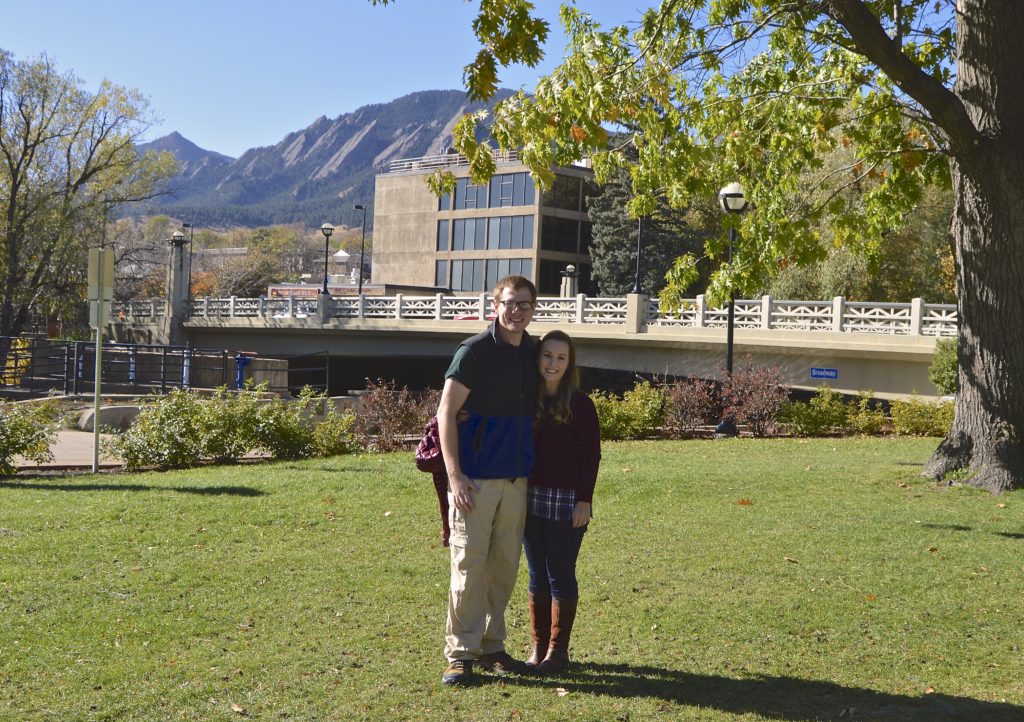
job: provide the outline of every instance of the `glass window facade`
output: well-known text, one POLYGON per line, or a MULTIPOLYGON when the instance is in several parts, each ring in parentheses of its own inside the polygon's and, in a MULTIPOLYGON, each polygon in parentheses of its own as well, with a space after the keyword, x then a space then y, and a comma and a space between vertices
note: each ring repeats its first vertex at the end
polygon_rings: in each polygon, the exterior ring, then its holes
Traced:
POLYGON ((454 210, 461 210, 483 208, 487 208, 487 203, 488 187, 473 185, 469 178, 461 178, 457 180, 454 198, 454 210))
POLYGON ((486 286, 484 290, 492 289, 496 284, 498 280, 509 275, 521 275, 531 279, 532 271, 532 259, 528 258, 512 258, 510 259, 491 259, 487 260, 486 271, 486 286))
POLYGON ((490 183, 490 208, 533 205, 535 201, 535 188, 532 177, 527 173, 498 174, 493 177, 490 183))
MULTIPOLYGON (((568 262, 542 259, 539 264, 537 283, 539 293, 546 295, 558 295, 561 289, 562 274, 565 270, 568 262)), ((577 292, 590 295, 597 292, 591 280, 591 268, 589 264, 575 263, 577 275, 577 292)))
POLYGON ((580 220, 558 218, 551 216, 543 216, 540 243, 540 248, 546 250, 576 253, 578 246, 580 220))
MULTIPOLYGON (((454 291, 472 292, 489 291, 495 286, 498 280, 506 276, 515 274, 532 278, 532 258, 512 258, 508 259, 463 259, 451 261, 452 273, 451 286, 454 291)), ((439 282, 437 285, 446 285, 439 282)))
POLYGON ((452 261, 452 269, 451 288, 456 291, 480 291, 485 290, 484 284, 485 274, 485 259, 461 259, 452 261))
POLYGON ((440 260, 435 262, 435 286, 444 288, 448 287, 448 260, 440 260))
POLYGON ((508 216, 510 217, 492 218, 488 219, 488 235, 487 246, 488 250, 522 249, 533 248, 534 224, 533 216, 508 216))
POLYGON ((449 247, 449 220, 439 220, 437 226, 437 236, 436 251, 447 251, 449 247))
POLYGON ((545 191, 543 195, 543 206, 572 211, 581 211, 581 178, 556 175, 554 182, 549 190, 545 191))
POLYGON ((482 250, 486 248, 487 228, 487 218, 471 218, 469 219, 455 219, 452 224, 453 228, 452 251, 477 250, 482 250))

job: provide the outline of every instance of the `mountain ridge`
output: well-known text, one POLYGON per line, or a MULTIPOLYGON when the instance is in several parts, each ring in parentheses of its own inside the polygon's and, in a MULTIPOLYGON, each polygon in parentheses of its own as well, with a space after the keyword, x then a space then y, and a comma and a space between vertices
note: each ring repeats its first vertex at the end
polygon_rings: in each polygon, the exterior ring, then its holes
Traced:
MULTIPOLYGON (((375 169, 390 160, 438 154, 451 143, 453 126, 465 114, 488 106, 468 100, 463 90, 427 90, 408 94, 387 103, 370 104, 332 119, 320 115, 308 127, 290 132, 275 144, 251 148, 236 158, 200 148, 176 132, 138 147, 142 150, 170 150, 180 162, 180 172, 167 183, 166 194, 150 202, 144 207, 147 214, 165 213, 199 225, 226 225, 255 226, 299 222, 314 226, 332 218, 342 220, 353 213, 352 206, 358 203, 372 209, 375 169)), ((499 91, 496 101, 513 91, 499 91)))

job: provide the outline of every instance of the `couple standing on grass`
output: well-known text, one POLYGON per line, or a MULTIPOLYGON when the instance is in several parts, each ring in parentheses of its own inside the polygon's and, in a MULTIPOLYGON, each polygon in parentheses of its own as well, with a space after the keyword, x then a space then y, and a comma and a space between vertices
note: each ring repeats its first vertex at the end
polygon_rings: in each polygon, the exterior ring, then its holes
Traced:
POLYGON ((577 607, 576 559, 591 515, 591 503, 600 457, 599 427, 594 404, 579 390, 574 344, 562 331, 551 331, 537 343, 526 332, 535 308, 537 292, 533 283, 523 276, 509 276, 498 281, 493 294, 494 321, 487 330, 461 343, 448 369, 437 416, 441 446, 448 477, 451 570, 445 652, 449 665, 442 678, 443 684, 464 684, 472 681, 473 665, 496 673, 527 672, 555 675, 569 663, 568 647, 577 607), (524 545, 529 569, 529 610, 532 629, 532 652, 524 664, 505 651, 505 611, 516 581, 521 549, 524 545))

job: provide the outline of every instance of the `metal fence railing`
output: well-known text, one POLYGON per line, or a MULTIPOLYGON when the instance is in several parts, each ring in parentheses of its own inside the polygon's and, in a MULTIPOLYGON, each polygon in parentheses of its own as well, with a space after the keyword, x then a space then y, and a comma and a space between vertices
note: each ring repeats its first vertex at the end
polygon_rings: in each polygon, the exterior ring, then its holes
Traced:
MULTIPOLYGON (((166 392, 175 388, 214 388, 234 385, 239 365, 236 352, 219 349, 201 349, 189 347, 115 343, 104 343, 101 366, 101 381, 104 391, 110 393, 127 393, 166 392)), ((94 341, 65 341, 24 337, 0 337, 0 387, 17 388, 31 393, 58 391, 66 395, 94 392, 96 350, 94 341)))

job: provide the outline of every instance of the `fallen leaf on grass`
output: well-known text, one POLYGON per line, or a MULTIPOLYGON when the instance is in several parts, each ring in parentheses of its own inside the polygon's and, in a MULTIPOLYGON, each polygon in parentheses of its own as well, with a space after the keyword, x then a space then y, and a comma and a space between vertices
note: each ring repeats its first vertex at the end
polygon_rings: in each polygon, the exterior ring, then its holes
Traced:
POLYGON ((737 501, 738 506, 739 505, 746 506, 753 505, 754 501, 744 498, 737 501))
POLYGON ((869 602, 873 602, 876 600, 876 596, 872 594, 867 594, 865 599, 869 602))
POLYGON ((997 506, 997 508, 1003 509, 1007 508, 1007 504, 1005 503, 998 503, 997 506))
POLYGON ((336 519, 336 515, 335 512, 332 512, 328 511, 330 512, 325 512, 324 516, 330 521, 334 521, 336 519))
POLYGON ((239 715, 246 715, 246 710, 241 706, 236 703, 232 703, 230 706, 231 711, 239 715))
POLYGON ((935 693, 935 689, 930 686, 925 690, 925 694, 933 694, 935 693))
POLYGON ((927 548, 928 553, 929 552, 931 552, 933 553, 938 551, 937 547, 933 546, 931 546, 927 548))
POLYGON ((384 514, 385 517, 389 517, 391 516, 393 512, 391 511, 386 511, 384 514))
POLYGON ((628 467, 626 467, 622 469, 623 474, 624 473, 628 473, 632 471, 632 469, 628 467))
POLYGON ((558 696, 563 697, 569 694, 569 692, 566 688, 559 687, 555 689, 555 692, 558 696))
POLYGON ((789 563, 798 564, 798 560, 795 559, 787 556, 785 556, 783 560, 789 563))

